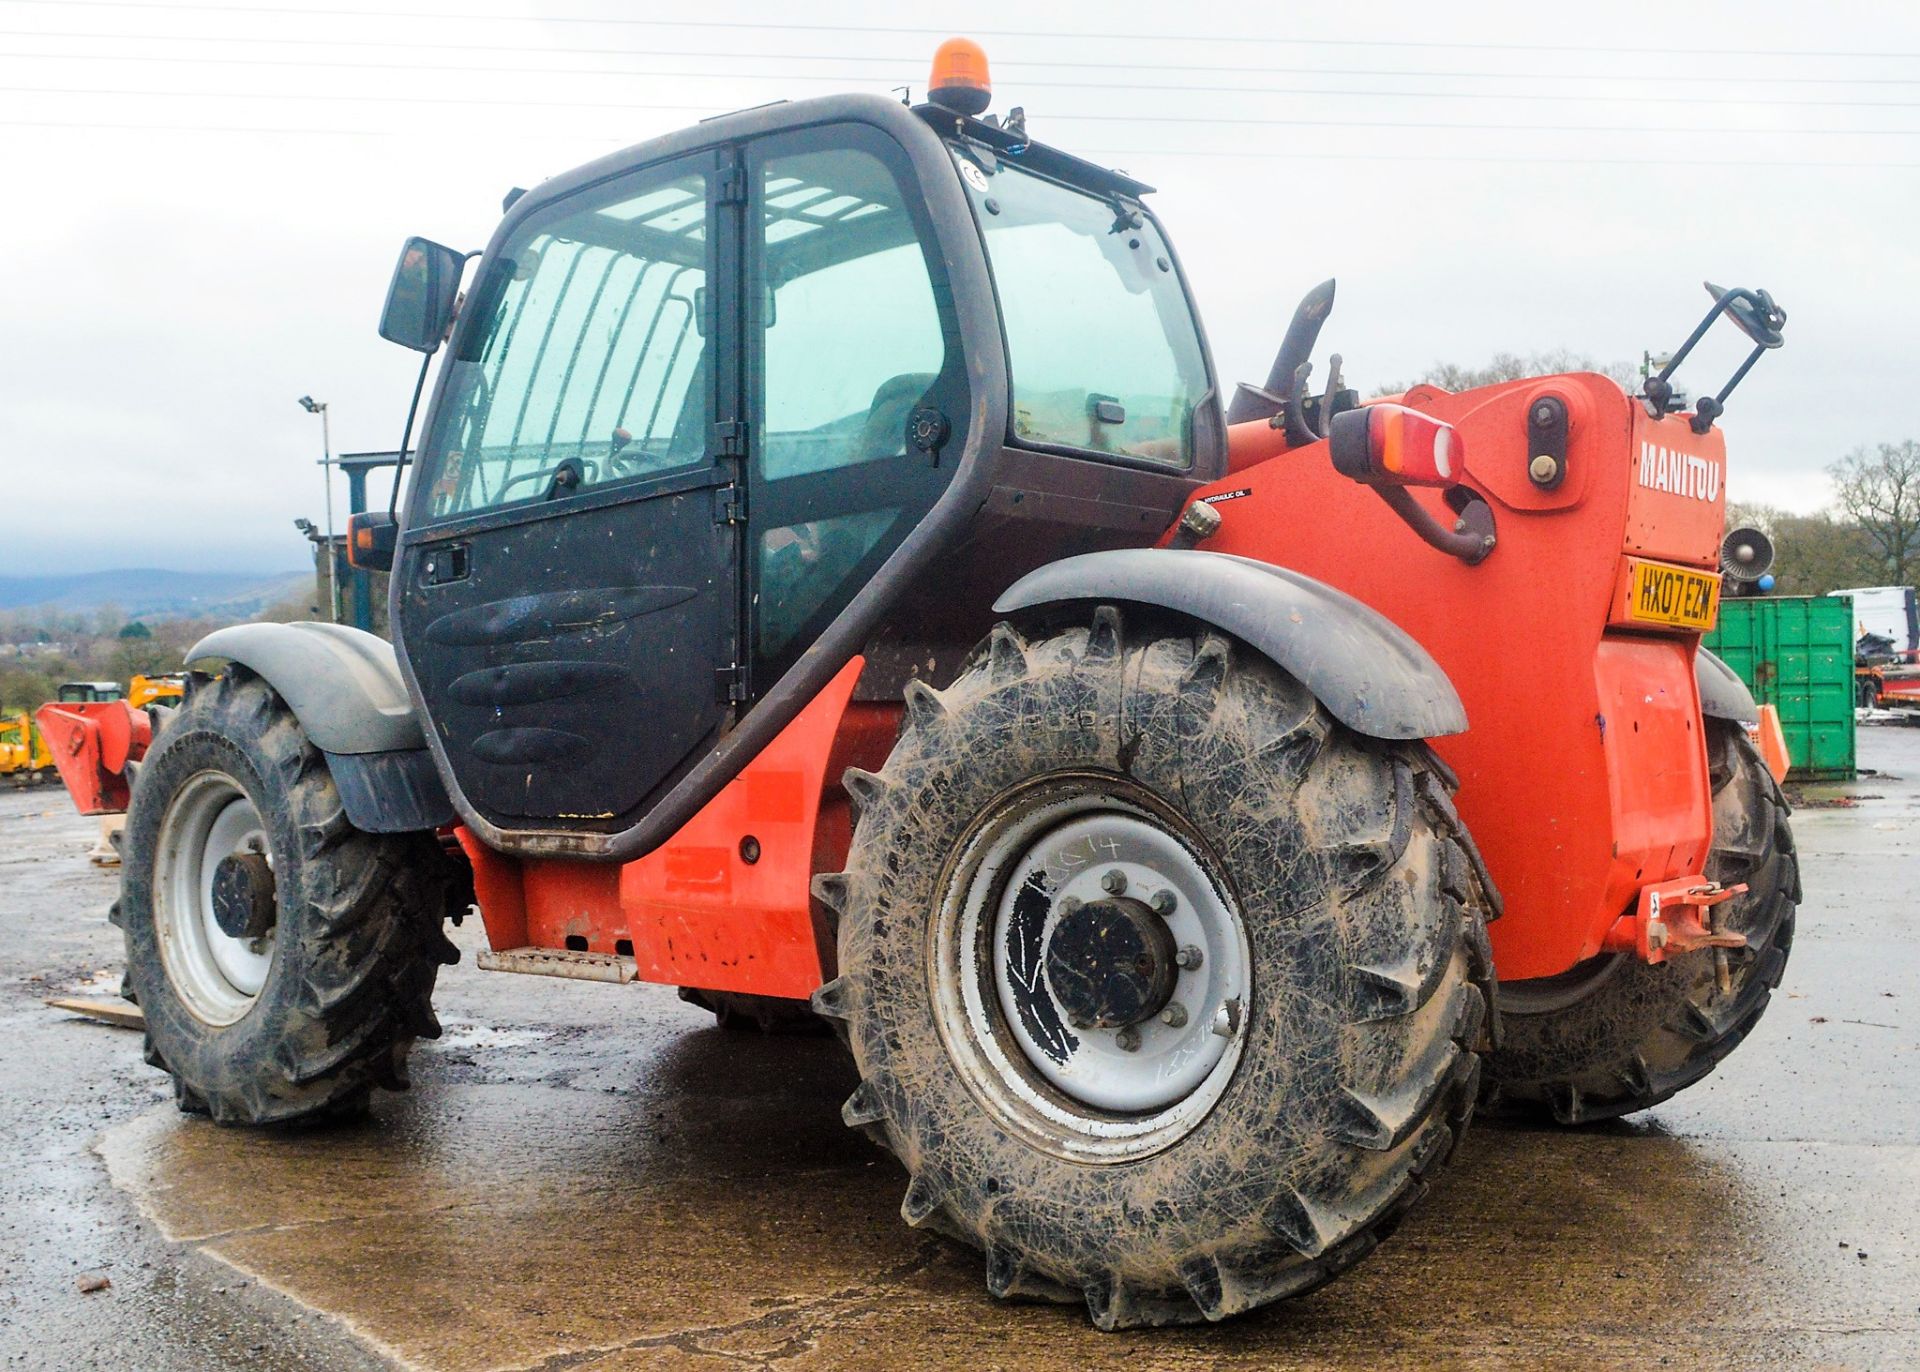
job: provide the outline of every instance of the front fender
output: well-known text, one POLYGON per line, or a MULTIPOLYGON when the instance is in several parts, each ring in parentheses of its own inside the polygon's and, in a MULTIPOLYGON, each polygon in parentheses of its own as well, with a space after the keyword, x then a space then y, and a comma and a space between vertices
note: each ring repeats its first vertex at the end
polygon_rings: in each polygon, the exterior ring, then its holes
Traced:
POLYGON ((399 672, 394 647, 374 635, 347 626, 312 622, 243 624, 219 630, 196 643, 185 656, 188 667, 205 671, 223 661, 239 664, 264 679, 289 707, 312 743, 325 755, 349 818, 362 832, 406 832, 435 828, 453 822, 454 809, 438 775, 399 672))
POLYGON ((1196 550, 1122 549, 1070 557, 1039 568, 1019 580, 994 603, 995 612, 1006 614, 1069 601, 1133 602, 1165 608, 1214 626, 1244 641, 1301 681, 1341 723, 1363 735, 1384 739, 1434 738, 1466 731, 1466 710, 1442 669, 1411 636, 1364 603, 1297 572, 1248 559, 1196 550))

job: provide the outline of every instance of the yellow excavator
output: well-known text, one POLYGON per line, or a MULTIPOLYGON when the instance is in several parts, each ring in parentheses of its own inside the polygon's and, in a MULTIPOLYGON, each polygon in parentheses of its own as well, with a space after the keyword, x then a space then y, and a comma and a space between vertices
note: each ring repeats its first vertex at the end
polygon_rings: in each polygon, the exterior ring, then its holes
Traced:
POLYGON ((150 704, 177 706, 184 702, 186 679, 184 672, 171 674, 135 675, 131 678, 125 697, 131 707, 141 709, 150 704))
POLYGON ((45 738, 28 713, 22 712, 16 715, 0 716, 0 777, 18 787, 37 785, 54 779, 57 775, 53 759, 45 738))

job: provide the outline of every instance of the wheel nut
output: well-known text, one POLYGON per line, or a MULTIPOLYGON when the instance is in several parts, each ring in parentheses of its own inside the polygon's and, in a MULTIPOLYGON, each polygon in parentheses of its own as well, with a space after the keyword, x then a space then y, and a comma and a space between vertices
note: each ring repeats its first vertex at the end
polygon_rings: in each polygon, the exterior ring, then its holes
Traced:
POLYGON ((1071 915, 1082 908, 1083 903, 1078 897, 1068 896, 1061 899, 1058 904, 1059 913, 1063 916, 1071 915))
POLYGON ((1185 970, 1192 970, 1201 967, 1204 961, 1202 950, 1195 946, 1187 946, 1180 949, 1176 956, 1176 965, 1185 970))
POLYGON ((1154 894, 1150 901, 1150 906, 1154 912, 1164 918, 1172 915, 1177 906, 1177 897, 1171 889, 1162 889, 1154 894))
POLYGON ((1161 1022, 1173 1028, 1180 1028, 1186 1025, 1188 1021, 1188 1014, 1184 1006, 1177 1002, 1172 1002, 1160 1014, 1161 1022))
POLYGON ((1105 873, 1101 879, 1102 889, 1109 894, 1117 896, 1122 894, 1127 890, 1128 884, 1125 874, 1119 868, 1114 868, 1105 873))
POLYGON ((1121 1050, 1129 1052, 1137 1051, 1140 1046, 1141 1038, 1138 1030, 1132 1026, 1126 1026, 1121 1029, 1116 1036, 1116 1044, 1121 1050))

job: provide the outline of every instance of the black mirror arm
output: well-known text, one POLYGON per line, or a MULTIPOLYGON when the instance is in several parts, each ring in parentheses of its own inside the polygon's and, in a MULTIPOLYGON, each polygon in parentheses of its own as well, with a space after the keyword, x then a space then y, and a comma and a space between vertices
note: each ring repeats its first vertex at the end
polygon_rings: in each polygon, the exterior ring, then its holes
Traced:
POLYGON ((430 352, 423 356, 403 430, 403 437, 398 452, 389 499, 388 513, 391 517, 396 514, 398 497, 402 482, 402 476, 411 459, 410 444, 418 409, 433 356, 430 352))
POLYGON ((1711 428, 1714 421, 1724 412, 1726 400, 1769 348, 1764 344, 1756 344, 1753 350, 1714 397, 1700 397, 1696 402, 1696 413, 1690 421, 1691 430, 1697 434, 1704 434, 1711 428))
POLYGON ((1755 343, 1755 350, 1714 398, 1703 397, 1696 403, 1696 412, 1690 423, 1695 433, 1704 433, 1723 410, 1726 399, 1764 352, 1782 346, 1786 312, 1778 307, 1767 292, 1740 288, 1725 291, 1708 281, 1705 288, 1716 298, 1713 306, 1663 368, 1645 383, 1644 395, 1650 415, 1656 419, 1665 415, 1673 393, 1670 377, 1723 312, 1755 343))
POLYGON ((1371 488, 1428 545, 1471 566, 1483 561, 1493 550, 1496 544, 1492 509, 1488 503, 1461 485, 1449 488, 1444 498, 1457 517, 1454 528, 1445 527, 1417 502, 1407 488, 1395 485, 1375 485, 1371 488))

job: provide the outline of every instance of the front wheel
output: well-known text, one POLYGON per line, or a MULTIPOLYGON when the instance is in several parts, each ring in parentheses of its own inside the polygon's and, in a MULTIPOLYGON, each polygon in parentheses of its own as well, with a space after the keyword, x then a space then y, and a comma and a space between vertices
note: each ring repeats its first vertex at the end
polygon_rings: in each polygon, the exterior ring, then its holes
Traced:
POLYGON ((818 880, 820 898, 841 912, 839 978, 820 990, 815 1006, 844 1023, 862 1081, 843 1114, 895 1152, 911 1173, 902 1215, 983 1248, 994 1295, 1083 1300, 1101 1328, 1214 1320, 1317 1287, 1361 1258, 1392 1230, 1455 1146, 1471 1114, 1487 1006, 1486 885, 1454 817, 1440 769, 1422 745, 1379 744, 1345 731, 1294 678, 1220 636, 1179 626, 1126 643, 1117 612, 1102 608, 1091 622, 1030 644, 1003 624, 947 692, 909 688, 907 724, 883 772, 846 776, 861 809, 847 872, 818 880))
POLYGON ((197 690, 147 755, 128 812, 119 914, 127 946, 128 988, 146 1016, 146 1060, 172 1073, 180 1106, 234 1123, 278 1123, 357 1110, 375 1087, 402 1088, 404 1059, 414 1039, 439 1034, 429 1003, 438 967, 458 957, 440 927, 458 883, 456 866, 432 834, 374 835, 357 831, 346 816, 324 757, 265 681, 237 669, 197 690))

